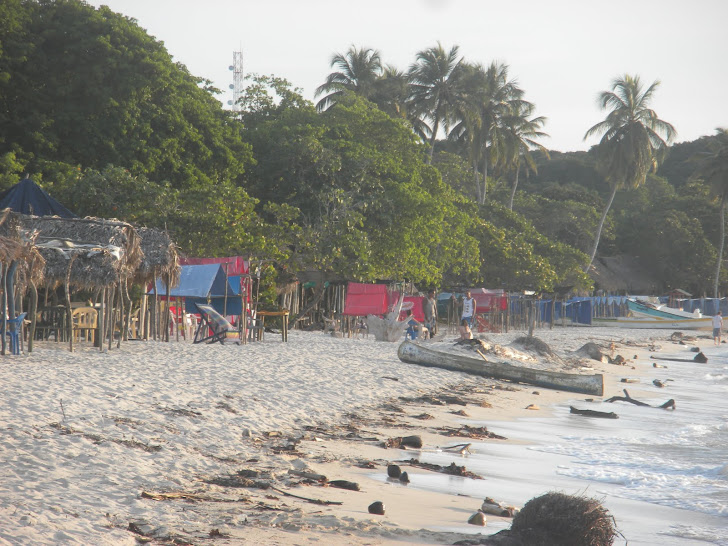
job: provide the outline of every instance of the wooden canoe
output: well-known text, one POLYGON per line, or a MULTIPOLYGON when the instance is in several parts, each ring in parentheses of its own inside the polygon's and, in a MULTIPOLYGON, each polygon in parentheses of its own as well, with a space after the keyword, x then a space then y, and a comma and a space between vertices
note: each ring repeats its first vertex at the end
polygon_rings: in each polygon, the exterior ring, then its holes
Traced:
POLYGON ((475 358, 463 355, 432 350, 410 341, 403 341, 398 350, 398 355, 401 361, 431 367, 435 367, 498 379, 503 379, 546 388, 599 396, 603 396, 603 374, 584 375, 533 369, 509 364, 504 362, 487 361, 482 358, 475 358))

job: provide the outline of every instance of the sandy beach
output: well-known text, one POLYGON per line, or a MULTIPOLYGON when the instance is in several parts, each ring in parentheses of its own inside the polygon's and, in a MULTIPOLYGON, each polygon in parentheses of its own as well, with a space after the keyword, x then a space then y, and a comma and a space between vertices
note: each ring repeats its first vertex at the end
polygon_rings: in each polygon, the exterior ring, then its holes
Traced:
MULTIPOLYGON (((39 343, 31 355, 0 358, 4 401, 0 408, 0 544, 136 544, 140 542, 196 544, 449 544, 474 534, 491 534, 510 526, 511 519, 488 515, 486 528, 466 524, 486 496, 519 507, 541 492, 520 479, 551 462, 542 454, 522 450, 543 426, 577 399, 586 408, 594 397, 505 382, 404 363, 397 358, 398 344, 364 339, 335 338, 320 332, 292 332, 287 343, 268 333, 264 341, 247 345, 129 342, 105 354, 86 346, 70 354, 65 344, 39 343), (413 465, 408 460, 451 462, 470 470, 473 458, 490 450, 502 450, 486 472, 474 471, 475 477, 460 477, 413 465), (422 449, 386 448, 387 439, 419 434, 423 441, 422 449), (482 426, 505 439, 455 435, 465 424, 482 426), (408 484, 387 477, 386 467, 395 461, 411 476, 408 484), (442 448, 470 442, 471 446, 464 454, 450 454, 442 448), (385 515, 371 515, 366 508, 375 501, 384 502, 385 515), (335 479, 357 483, 358 491, 333 487, 335 479), (529 459, 513 464, 524 452, 529 459)), ((667 399, 644 385, 652 379, 654 351, 689 351, 669 339, 671 331, 594 328, 557 328, 534 333, 560 357, 558 361, 507 348, 525 332, 482 335, 496 349, 492 356, 544 368, 605 374, 605 397, 620 395, 626 386, 632 396, 653 404, 667 399), (580 358, 572 352, 591 340, 607 354, 626 358, 623 366, 580 358), (624 384, 625 377, 639 382, 624 384)), ((619 528, 621 514, 628 520, 635 507, 626 501, 610 506, 619 528)), ((434 349, 454 351, 454 335, 422 343, 434 349)), ((563 492, 584 493, 574 481, 563 477, 563 492)), ((665 516, 658 507, 653 519, 665 516)))

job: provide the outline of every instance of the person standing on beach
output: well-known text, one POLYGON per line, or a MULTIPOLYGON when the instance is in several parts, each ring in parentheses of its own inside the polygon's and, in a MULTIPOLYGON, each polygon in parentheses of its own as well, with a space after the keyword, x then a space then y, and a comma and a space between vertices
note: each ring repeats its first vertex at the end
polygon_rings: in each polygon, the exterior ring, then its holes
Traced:
POLYGON ((466 290, 465 296, 463 300, 463 308, 461 317, 461 321, 463 320, 467 320, 469 326, 472 327, 473 316, 474 317, 476 313, 477 306, 474 298, 472 298, 470 290, 466 290))
POLYGON ((712 320, 714 343, 716 345, 720 345, 721 341, 721 335, 723 324, 722 314, 719 310, 716 315, 713 316, 712 320))
POLYGON ((423 312, 425 320, 425 325, 428 329, 430 334, 430 338, 434 337, 437 329, 437 303, 435 297, 435 290, 430 290, 427 297, 423 302, 423 312))

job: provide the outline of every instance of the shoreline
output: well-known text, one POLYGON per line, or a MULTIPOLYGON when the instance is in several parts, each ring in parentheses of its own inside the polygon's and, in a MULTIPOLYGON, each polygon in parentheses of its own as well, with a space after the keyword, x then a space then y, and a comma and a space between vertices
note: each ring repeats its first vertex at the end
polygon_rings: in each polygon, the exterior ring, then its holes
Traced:
MULTIPOLYGON (((80 399, 66 398, 66 419, 61 419, 57 398, 23 415, 21 397, 0 413, 22 439, 22 420, 30 423, 43 446, 25 446, 31 459, 52 443, 51 457, 90 458, 82 467, 93 476, 88 487, 104 490, 103 482, 113 482, 109 500, 100 491, 96 503, 82 497, 86 486, 80 484, 70 503, 94 513, 115 506, 117 511, 93 515, 84 522, 66 524, 66 534, 81 541, 104 528, 113 544, 134 543, 130 522, 151 536, 194 539, 195 544, 216 540, 210 533, 216 531, 231 544, 260 543, 340 543, 343 535, 350 544, 448 543, 477 533, 490 534, 509 527, 512 520, 488 515, 486 528, 466 524, 484 499, 420 487, 420 482, 444 475, 401 464, 412 480, 406 485, 386 479, 386 463, 397 460, 434 457, 440 447, 456 444, 528 446, 529 440, 475 440, 444 435, 436 429, 480 422, 497 435, 503 424, 536 416, 552 420, 558 404, 586 396, 431 369, 395 361, 398 344, 327 337, 320 333, 295 333, 287 345, 275 341, 243 346, 192 346, 188 344, 156 344, 107 353, 65 355, 56 348, 45 347, 29 357, 2 360, 4 372, 22 374, 17 386, 26 396, 36 363, 46 365, 57 384, 77 373, 91 373, 80 379, 80 399), (250 479, 274 484, 275 489, 222 487, 209 479, 237 477, 242 469, 250 470, 250 479), (360 484, 361 492, 324 487, 289 471, 323 474, 330 480, 349 480, 360 484), (424 450, 383 449, 378 445, 392 437, 421 434, 424 450), (412 399, 422 395, 462 397, 469 405, 439 405, 412 399), (187 493, 190 501, 144 499, 141 494, 187 493), (367 506, 377 500, 385 503, 385 516, 369 515, 367 506), (103 477, 104 469, 119 462, 118 456, 131 458, 119 471, 103 477), (325 506, 288 496, 279 491, 307 498, 344 504, 325 506), (161 448, 147 455, 136 447, 161 448), (60 422, 63 428, 49 429, 47 425, 60 422), (166 372, 169 386, 157 376, 166 372), (157 362, 158 354, 166 355, 167 362, 157 362), (131 361, 133 367, 123 368, 122 360, 131 361), (128 486, 124 486, 125 474, 132 474, 128 486), (535 403, 541 410, 525 409, 535 403)), ((626 341, 618 351, 627 359, 638 356, 636 369, 592 361, 596 372, 605 375, 605 399, 627 387, 634 397, 650 401, 651 394, 637 385, 619 383, 623 376, 645 377, 652 337, 666 345, 667 331, 625 336, 579 330, 535 331, 536 338, 557 340, 559 354, 578 348, 591 333, 597 342, 626 341)), ((51 543, 48 531, 65 523, 52 515, 67 513, 59 494, 39 478, 40 485, 28 484, 35 502, 29 504, 33 524, 11 526, 11 534, 23 529, 34 543, 51 543), (37 490, 51 488, 49 498, 37 499, 37 490)), ((483 336, 506 345, 524 332, 483 336)), ((16 521, 9 504, 0 504, 0 520, 16 521)), ((467 469, 476 456, 447 456, 467 469)), ((5 471, 4 476, 16 490, 19 473, 5 471)), ((522 507, 528 499, 495 498, 522 507)), ((4 466, 20 466, 3 450, 4 466)), ((63 464, 54 465, 50 474, 63 475, 63 464)), ((74 468, 69 475, 89 476, 74 468)), ((8 440, 3 447, 20 447, 8 440)))

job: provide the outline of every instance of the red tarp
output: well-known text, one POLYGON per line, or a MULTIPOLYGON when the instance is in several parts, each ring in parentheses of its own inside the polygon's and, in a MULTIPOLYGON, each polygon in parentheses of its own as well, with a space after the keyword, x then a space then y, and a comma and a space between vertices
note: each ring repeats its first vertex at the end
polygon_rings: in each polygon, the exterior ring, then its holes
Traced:
POLYGON ((470 288, 471 296, 475 299, 477 308, 476 310, 477 314, 486 313, 493 310, 506 310, 507 306, 507 298, 505 292, 502 290, 490 290, 482 288, 470 288))
POLYGON ((180 265, 221 264, 227 276, 232 276, 247 275, 249 272, 249 261, 240 256, 231 256, 233 257, 210 258, 180 258, 179 261, 180 265))
MULTIPOLYGON (((411 310, 415 319, 421 322, 424 322, 424 315, 423 304, 426 297, 420 296, 405 296, 403 302, 402 309, 399 316, 399 320, 404 320, 407 316, 407 310, 411 310)), ((391 311, 399 301, 400 293, 395 291, 390 293, 389 310, 391 311)))
POLYGON ((345 305, 343 314, 352 316, 381 315, 385 314, 387 311, 388 298, 386 285, 380 284, 367 284, 348 282, 345 305))

